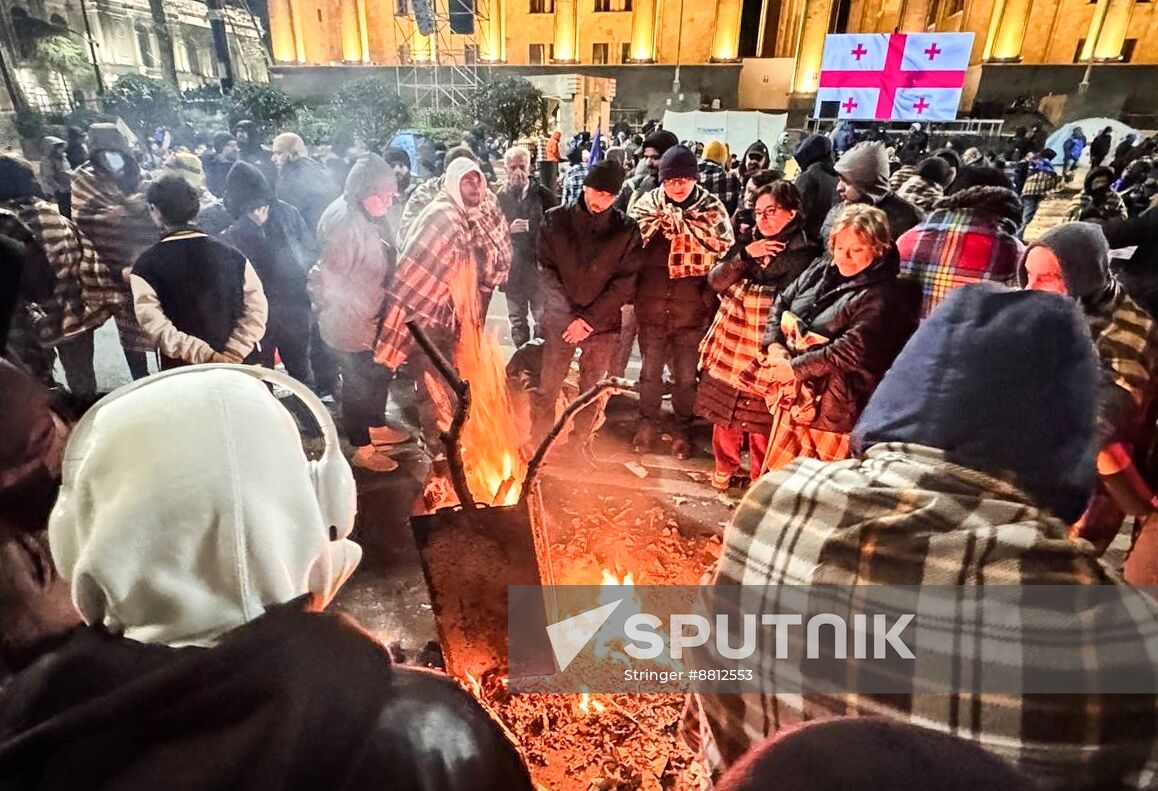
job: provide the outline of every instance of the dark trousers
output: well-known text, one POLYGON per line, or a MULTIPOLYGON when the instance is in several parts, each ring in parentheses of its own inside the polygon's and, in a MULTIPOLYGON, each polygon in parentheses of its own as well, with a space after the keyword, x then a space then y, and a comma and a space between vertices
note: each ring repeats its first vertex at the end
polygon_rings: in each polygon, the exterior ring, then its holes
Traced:
POLYGON ((506 296, 508 308, 508 315, 512 340, 516 348, 523 346, 531 339, 532 334, 528 315, 534 319, 535 327, 535 335, 541 337, 540 319, 541 303, 539 292, 538 272, 534 262, 520 262, 513 266, 506 287, 506 296))
POLYGON ((71 192, 57 192, 55 196, 60 213, 66 218, 72 219, 72 196, 71 192))
POLYGON ((749 445, 749 476, 754 481, 759 478, 767 452, 770 434, 746 432, 741 429, 731 429, 713 425, 712 445, 716 471, 733 474, 739 470, 742 462, 741 456, 745 436, 747 436, 749 445))
POLYGON ((693 407, 697 384, 698 347, 704 333, 703 329, 676 329, 640 324, 638 331, 642 362, 642 368, 639 382, 641 419, 656 426, 661 418, 663 375, 665 364, 673 375, 672 405, 677 425, 681 430, 688 430, 693 419, 693 407))
POLYGON ((65 373, 69 391, 75 396, 84 397, 94 396, 98 392, 94 364, 94 331, 89 331, 57 345, 56 350, 65 373))
MULTIPOLYGON (((555 407, 561 387, 568 373, 577 347, 581 352, 579 363, 579 391, 584 392, 599 382, 606 374, 618 337, 614 332, 592 335, 579 344, 570 344, 563 340, 560 333, 552 331, 545 340, 541 362, 539 386, 532 395, 532 437, 536 442, 545 436, 555 421, 555 407)), ((581 444, 589 440, 593 427, 602 407, 603 400, 597 400, 576 414, 573 419, 571 441, 581 444)))
POLYGON ((1042 196, 1022 196, 1022 203, 1023 207, 1021 232, 1023 235, 1025 230, 1033 219, 1042 200, 1042 196))
POLYGON ((123 349, 124 354, 130 373, 132 379, 137 380, 141 379, 149 375, 147 352, 127 349, 123 349))
POLYGON ((621 310, 622 323, 616 347, 614 351, 609 370, 610 375, 618 377, 624 377, 635 344, 638 328, 633 305, 627 304, 621 310))
POLYGON ((339 372, 338 362, 335 351, 322 340, 316 319, 311 320, 309 352, 311 367, 315 385, 318 392, 324 394, 330 394, 335 392, 337 387, 339 372))
POLYGON ((307 311, 273 316, 267 326, 266 334, 259 345, 250 356, 249 361, 268 368, 274 368, 275 351, 279 354, 288 374, 309 387, 314 388, 315 382, 311 362, 310 333, 310 317, 307 311))
POLYGON ((337 359, 342 379, 342 427, 352 445, 359 447, 370 444, 369 428, 385 426, 385 414, 388 392, 393 375, 389 369, 374 362, 373 352, 341 352, 333 349, 333 355, 337 359))

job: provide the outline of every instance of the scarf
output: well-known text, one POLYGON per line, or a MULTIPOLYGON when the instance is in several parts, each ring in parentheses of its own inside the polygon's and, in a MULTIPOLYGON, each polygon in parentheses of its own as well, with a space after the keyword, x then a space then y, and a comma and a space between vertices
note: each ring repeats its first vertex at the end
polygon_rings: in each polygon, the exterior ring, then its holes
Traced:
POLYGON ((640 196, 632 207, 631 216, 637 221, 645 246, 659 232, 672 243, 668 261, 669 278, 675 279, 706 276, 719 257, 727 252, 734 243, 734 236, 727 212, 722 202, 708 191, 697 187, 688 206, 682 207, 671 201, 661 187, 640 196))

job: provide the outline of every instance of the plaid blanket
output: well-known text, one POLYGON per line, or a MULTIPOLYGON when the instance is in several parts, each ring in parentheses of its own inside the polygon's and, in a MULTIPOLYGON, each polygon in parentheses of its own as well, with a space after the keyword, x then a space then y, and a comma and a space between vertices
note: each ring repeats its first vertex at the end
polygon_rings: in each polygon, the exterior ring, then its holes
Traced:
POLYGON ((1127 392, 1140 408, 1148 403, 1152 395, 1151 384, 1155 363, 1154 355, 1158 352, 1158 323, 1128 296, 1120 283, 1114 281, 1111 288, 1096 302, 1085 302, 1085 312, 1098 355, 1104 369, 1111 372, 1113 382, 1127 392))
POLYGON ((9 203, 3 206, 13 212, 0 214, 0 234, 16 235, 19 229, 7 226, 9 219, 26 227, 44 254, 55 275, 55 285, 51 298, 37 303, 42 313, 36 324, 38 342, 47 348, 100 326, 108 319, 124 292, 116 281, 116 276, 97 256, 93 247, 72 222, 61 215, 55 206, 37 197, 9 203))
POLYGON ((577 202, 582 193, 583 183, 586 177, 588 168, 581 165, 577 165, 568 170, 562 181, 561 194, 561 201, 560 205, 567 206, 577 202))
POLYGON ((702 161, 698 166, 701 185, 709 192, 719 198, 731 216, 739 207, 742 190, 742 186, 739 178, 735 173, 728 171, 718 163, 711 161, 702 161))
MULTIPOLYGON (((852 584, 955 585, 1118 585, 1122 582, 1082 546, 1067 540, 1068 525, 1032 504, 1027 496, 1008 483, 947 462, 941 451, 916 445, 882 444, 869 448, 862 459, 828 464, 804 458, 760 479, 745 498, 727 530, 714 582, 719 585, 852 584)), ((697 696, 688 712, 689 739, 699 740, 703 753, 717 766, 731 764, 762 737, 801 722, 835 716, 881 716, 968 739, 1013 762, 1044 789, 1151 788, 1158 766, 1158 702, 1153 695, 1002 695, 961 693, 886 696, 843 694, 697 696)), ((1100 640, 1084 646, 1094 672, 1113 678, 1122 648, 1100 640)), ((1034 673, 1034 656, 1018 650, 1017 634, 1009 634, 1009 661, 1023 665, 1026 676, 1034 673)), ((1121 637, 1135 645, 1144 627, 1121 637)), ((760 641, 775 640, 772 630, 757 631, 760 641)), ((770 656, 775 647, 766 643, 756 648, 770 656)))
POLYGON ((701 186, 696 186, 691 205, 686 208, 678 207, 668 199, 662 187, 650 191, 640 197, 632 206, 628 214, 637 220, 645 246, 659 232, 672 242, 668 264, 669 276, 673 279, 706 276, 719 257, 727 253, 734 244, 734 236, 729 217, 721 201, 701 186))
MULTIPOLYGON (((496 196, 491 190, 487 189, 484 194, 483 202, 477 211, 474 222, 480 233, 493 242, 485 248, 486 255, 479 260, 478 280, 481 288, 491 290, 505 283, 511 266, 512 250, 508 225, 496 196)), ((410 236, 416 222, 428 206, 443 193, 444 177, 423 182, 413 189, 402 213, 398 230, 398 248, 402 248, 410 236)))
POLYGON ((458 322, 450 284, 463 267, 476 267, 480 244, 485 244, 487 237, 477 221, 458 209, 449 196, 443 193, 424 209, 411 228, 400 254, 394 275, 386 290, 385 309, 375 348, 375 361, 396 371, 412 352, 414 341, 404 322, 416 318, 424 328, 441 328, 455 332, 458 322))
POLYGON ((917 165, 901 165, 890 177, 889 183, 890 183, 889 189, 895 193, 912 177, 917 174, 917 165))
POLYGON ((700 344, 700 369, 742 392, 755 392, 761 397, 776 386, 770 378, 756 382, 757 390, 753 390, 751 377, 742 381, 740 375, 751 368, 761 373, 770 369, 766 366, 753 365, 760 353, 760 346, 775 301, 776 289, 755 284, 750 280, 744 279, 728 287, 720 296, 720 305, 709 329, 700 344))
POLYGON ((903 183, 901 187, 895 192, 897 196, 911 203, 926 212, 930 211, 944 195, 944 189, 941 185, 927 181, 918 175, 914 175, 903 183))
POLYGON ((920 316, 922 321, 954 288, 988 280, 1011 285, 1015 284, 1018 263, 1026 247, 1016 236, 1021 214, 1020 200, 1011 190, 998 187, 979 187, 969 189, 945 199, 916 227, 903 234, 897 241, 900 258, 900 277, 920 283, 923 295, 920 316))
POLYGON ((1058 188, 1062 183, 1062 175, 1051 169, 1037 169, 1028 176, 1021 190, 1021 197, 1043 197, 1058 188))
POLYGON ((1107 191, 1101 200, 1096 200, 1090 194, 1083 192, 1075 195, 1068 207, 1065 217, 1066 221, 1088 221, 1093 222, 1128 218, 1128 210, 1120 194, 1111 189, 1107 191))
POLYGON ((133 312, 131 291, 121 272, 130 269, 140 254, 160 240, 160 230, 155 226, 143 195, 124 195, 113 181, 96 171, 90 162, 76 171, 73 180, 73 214, 77 227, 90 241, 98 257, 114 276, 101 288, 102 293, 93 297, 103 303, 115 305, 115 315, 123 346, 128 350, 151 351, 155 347, 141 329, 133 312))

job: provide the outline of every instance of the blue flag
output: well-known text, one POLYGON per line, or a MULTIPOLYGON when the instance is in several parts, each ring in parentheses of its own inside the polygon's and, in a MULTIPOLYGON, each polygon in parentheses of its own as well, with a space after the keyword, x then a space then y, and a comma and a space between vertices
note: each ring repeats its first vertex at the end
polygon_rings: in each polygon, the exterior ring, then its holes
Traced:
POLYGON ((601 129, 597 127, 597 131, 594 137, 589 159, 588 166, 592 166, 604 158, 604 149, 601 129))

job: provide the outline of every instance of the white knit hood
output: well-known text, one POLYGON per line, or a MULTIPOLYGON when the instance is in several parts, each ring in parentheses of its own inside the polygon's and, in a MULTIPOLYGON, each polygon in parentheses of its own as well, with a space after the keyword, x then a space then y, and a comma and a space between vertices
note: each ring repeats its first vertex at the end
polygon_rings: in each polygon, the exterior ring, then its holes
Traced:
POLYGON ((64 487, 48 528, 53 555, 62 574, 72 583, 73 601, 87 623, 99 623, 134 640, 178 646, 211 646, 229 631, 262 615, 266 608, 310 593, 324 607, 361 559, 361 547, 341 536, 332 542, 319 507, 297 424, 262 382, 237 371, 209 370, 170 376, 98 405, 87 437, 74 436, 64 455, 64 487))
POLYGON ((479 166, 473 161, 465 157, 461 157, 452 161, 446 168, 444 185, 447 192, 457 207, 464 212, 468 210, 464 205, 461 193, 461 181, 470 172, 478 173, 485 186, 485 179, 479 166))

